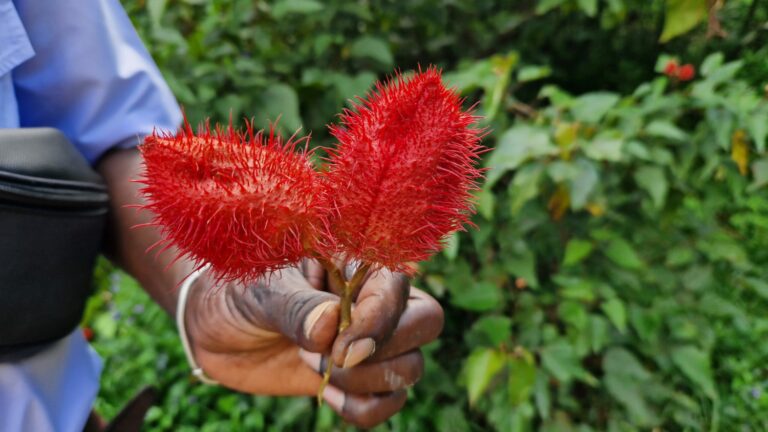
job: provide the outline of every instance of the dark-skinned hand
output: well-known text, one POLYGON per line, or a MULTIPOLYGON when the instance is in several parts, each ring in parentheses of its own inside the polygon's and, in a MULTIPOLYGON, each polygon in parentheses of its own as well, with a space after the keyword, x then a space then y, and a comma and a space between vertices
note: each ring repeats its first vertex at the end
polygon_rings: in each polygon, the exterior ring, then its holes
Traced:
POLYGON ((406 399, 406 389, 418 381, 423 373, 423 358, 419 348, 437 338, 443 326, 443 311, 434 299, 422 291, 412 287, 405 276, 384 270, 373 273, 364 284, 353 306, 351 326, 338 335, 339 298, 328 283, 324 270, 315 261, 306 261, 299 267, 284 270, 259 283, 247 286, 232 283, 213 287, 213 281, 205 274, 192 285, 186 311, 186 324, 196 360, 208 376, 229 388, 243 392, 267 395, 300 395, 313 396, 317 394, 328 359, 334 363, 330 383, 322 395, 328 405, 350 423, 363 428, 370 428, 386 420, 402 408, 406 399))

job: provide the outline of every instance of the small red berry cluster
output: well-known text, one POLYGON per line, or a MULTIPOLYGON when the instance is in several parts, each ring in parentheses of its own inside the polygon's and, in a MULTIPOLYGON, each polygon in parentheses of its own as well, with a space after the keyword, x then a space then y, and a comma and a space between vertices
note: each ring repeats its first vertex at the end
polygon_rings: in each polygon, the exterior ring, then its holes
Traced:
POLYGON ((696 72, 695 67, 691 64, 687 64, 679 65, 677 61, 673 59, 667 62, 663 73, 672 79, 684 82, 692 80, 695 76, 696 72))

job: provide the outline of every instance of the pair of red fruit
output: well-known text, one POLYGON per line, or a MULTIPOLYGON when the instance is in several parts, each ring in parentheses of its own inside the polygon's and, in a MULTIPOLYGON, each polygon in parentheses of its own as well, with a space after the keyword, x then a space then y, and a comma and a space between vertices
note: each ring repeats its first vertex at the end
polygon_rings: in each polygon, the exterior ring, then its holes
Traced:
POLYGON ((684 82, 692 80, 695 76, 696 71, 694 66, 691 64, 687 64, 679 65, 677 60, 670 60, 666 65, 664 69, 664 74, 671 78, 684 82))
POLYGON ((414 273, 412 263, 424 260, 441 248, 444 238, 467 223, 473 211, 471 198, 483 171, 476 166, 482 149, 480 142, 484 130, 476 126, 478 117, 462 109, 462 98, 443 84, 440 71, 430 67, 407 78, 399 74, 372 90, 366 99, 358 98, 353 108, 340 114, 340 123, 329 128, 339 145, 327 151, 320 170, 313 165, 313 151, 308 149, 309 137, 281 139, 273 127, 267 132, 255 132, 248 122, 244 131, 233 127, 201 127, 197 134, 188 123, 176 134, 157 132, 147 138, 141 148, 145 166, 142 194, 149 200, 145 207, 155 214, 154 224, 163 228, 165 248, 174 245, 200 265, 210 264, 213 273, 221 280, 253 280, 269 272, 293 265, 305 258, 354 260, 371 267, 414 273))

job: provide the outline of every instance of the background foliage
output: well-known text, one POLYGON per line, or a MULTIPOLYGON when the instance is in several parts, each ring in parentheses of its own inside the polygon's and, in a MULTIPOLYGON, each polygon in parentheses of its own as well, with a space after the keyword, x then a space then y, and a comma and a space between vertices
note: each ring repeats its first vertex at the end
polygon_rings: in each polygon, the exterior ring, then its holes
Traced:
MULTIPOLYGON (((766 137, 768 133, 766 24, 768 5, 758 0, 555 0, 523 1, 467 0, 357 1, 125 0, 125 6, 191 120, 253 117, 262 125, 282 114, 280 125, 289 133, 302 126, 318 144, 329 144, 325 126, 353 95, 363 95, 376 77, 436 63, 477 108, 492 131, 486 143, 496 149, 487 156, 488 181, 478 196, 477 229, 451 238, 446 252, 423 266, 418 285, 431 291, 447 309, 445 335, 426 349, 426 376, 412 391, 407 407, 380 430, 501 431, 768 430, 768 372, 765 366, 768 335, 768 214, 766 137), (661 74, 671 55, 698 68, 695 80, 683 83, 661 74)), ((191 383, 172 322, 129 279, 103 265, 85 323, 95 332, 94 345, 105 358, 106 368, 97 409, 109 418, 143 384, 159 385, 163 400, 148 415, 147 430, 345 430, 327 408, 317 409, 310 399, 278 399, 248 396, 191 383)))

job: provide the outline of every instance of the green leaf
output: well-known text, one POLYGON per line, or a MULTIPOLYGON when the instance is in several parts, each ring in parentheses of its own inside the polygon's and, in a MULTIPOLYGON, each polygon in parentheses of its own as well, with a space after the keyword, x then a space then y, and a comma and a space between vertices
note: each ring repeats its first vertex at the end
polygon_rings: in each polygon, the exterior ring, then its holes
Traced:
POLYGON ((701 64, 700 68, 700 72, 702 76, 707 77, 714 71, 720 67, 724 62, 725 58, 723 52, 717 52, 711 54, 707 56, 701 64))
POLYGON ((611 347, 605 354, 603 360, 603 368, 606 373, 628 377, 641 381, 649 381, 653 376, 644 368, 639 360, 629 351, 623 348, 617 347, 611 347))
POLYGON ((595 92, 583 95, 574 99, 571 108, 575 120, 588 123, 598 123, 613 106, 620 100, 618 94, 607 92, 595 92))
POLYGON ((675 141, 684 141, 688 139, 688 134, 671 122, 662 120, 654 120, 645 127, 645 132, 649 135, 664 138, 675 141))
POLYGON ((582 368, 580 360, 572 345, 564 341, 557 341, 542 348, 541 353, 541 359, 543 367, 561 382, 568 382, 575 378, 585 378, 587 374, 585 370, 582 368))
POLYGON ((318 12, 325 8, 321 2, 314 0, 280 0, 272 6, 272 16, 277 19, 283 19, 286 15, 294 13, 301 14, 308 14, 318 12))
POLYGON ((577 3, 582 12, 586 15, 590 17, 594 17, 596 15, 598 6, 598 0, 578 0, 577 3))
POLYGON ((452 261, 457 257, 460 245, 460 241, 459 232, 455 232, 449 236, 445 240, 445 246, 443 250, 444 255, 451 261, 452 261))
POLYGON ((153 26, 154 27, 159 27, 161 20, 166 8, 167 0, 147 0, 146 4, 148 15, 153 26))
POLYGON ((485 87, 485 97, 483 100, 483 113, 485 117, 484 121, 489 122, 494 118, 501 108, 508 91, 511 78, 511 73, 518 63, 519 55, 515 52, 511 52, 504 55, 494 55, 490 60, 493 67, 495 77, 493 84, 485 87))
POLYGON ((494 347, 508 341, 511 337, 512 331, 512 321, 509 317, 497 315, 486 315, 475 322, 472 327, 472 330, 479 332, 485 336, 494 347))
POLYGON ((640 426, 648 427, 652 426, 658 421, 657 416, 645 398, 642 385, 650 380, 651 376, 632 353, 622 348, 615 348, 608 349, 603 359, 603 368, 605 372, 604 383, 609 394, 622 404, 629 414, 630 418, 640 426))
POLYGON ((586 155, 595 160, 620 161, 622 157, 622 151, 624 144, 624 140, 619 137, 612 137, 604 135, 597 137, 583 146, 584 151, 586 155))
POLYGON ((594 163, 584 159, 578 159, 574 165, 575 170, 569 182, 569 187, 571 206, 572 210, 581 210, 586 205, 588 200, 598 183, 599 179, 597 170, 594 163))
POLYGON ((491 187, 505 172, 515 169, 528 160, 554 155, 558 153, 558 148, 552 143, 546 130, 528 125, 521 125, 507 130, 500 138, 495 149, 490 155, 487 165, 490 169, 486 181, 487 187, 491 187))
POLYGON ((761 110, 752 114, 749 119, 748 128, 753 139, 758 152, 762 154, 765 150, 766 140, 766 136, 768 136, 768 115, 765 110, 761 110))
POLYGON ((542 87, 541 91, 539 93, 539 98, 545 98, 549 99, 553 106, 560 108, 566 108, 571 106, 574 100, 572 96, 563 90, 554 85, 549 84, 542 87))
POLYGON ((551 397, 549 387, 549 382, 550 378, 541 368, 536 374, 536 378, 534 386, 534 396, 536 407, 542 418, 549 418, 551 410, 551 397))
POLYGON ((594 314, 590 316, 590 326, 589 331, 590 347, 592 352, 595 353, 601 352, 602 350, 607 344, 610 338, 609 325, 606 319, 599 315, 594 314))
POLYGON ((689 264, 695 259, 695 255, 693 249, 690 247, 682 246, 678 246, 673 248, 668 251, 666 259, 665 264, 670 267, 677 267, 689 264))
POLYGON ((281 83, 275 83, 267 88, 262 94, 260 104, 262 108, 261 112, 265 115, 262 120, 276 121, 279 117, 279 125, 282 130, 289 135, 299 129, 302 125, 302 120, 300 116, 298 96, 292 87, 281 83))
POLYGON ((356 96, 361 96, 367 93, 376 80, 376 76, 373 72, 367 71, 363 71, 356 75, 338 74, 333 74, 330 78, 337 91, 338 96, 341 101, 347 101, 356 96))
POLYGON ((448 87, 455 87, 459 92, 464 93, 470 92, 481 88, 483 89, 492 87, 494 82, 498 77, 493 70, 493 66, 490 59, 484 59, 467 63, 461 67, 458 71, 445 73, 443 79, 448 87))
POLYGON ((369 36, 363 36, 355 41, 350 48, 350 56, 354 58, 366 58, 374 60, 384 66, 391 67, 394 63, 394 58, 390 50, 388 43, 380 38, 369 36))
POLYGON ((536 272, 536 258, 533 252, 526 249, 513 254, 504 260, 504 264, 509 273, 525 280, 531 288, 538 288, 539 286, 538 278, 536 272))
POLYGON ((565 298, 573 299, 589 302, 595 299, 594 283, 589 280, 576 277, 571 277, 560 275, 555 275, 552 280, 563 288, 560 291, 560 295, 565 298))
POLYGON ((713 283, 712 267, 708 265, 695 265, 690 267, 683 273, 681 282, 685 288, 691 291, 699 291, 708 289, 713 283))
POLYGON ((588 315, 586 309, 582 303, 570 300, 566 300, 561 302, 558 306, 558 314, 562 320, 562 321, 580 331, 580 332, 585 329, 588 323, 588 315))
POLYGON ((556 161, 552 162, 547 165, 547 173, 551 179, 557 183, 567 182, 571 209, 575 211, 580 210, 586 205, 588 200, 598 183, 599 179, 599 175, 596 166, 594 162, 584 158, 579 158, 574 161, 556 161))
POLYGON ((701 238, 697 243, 698 249, 713 261, 723 260, 732 263, 736 268, 747 269, 751 265, 747 253, 743 247, 741 242, 729 236, 728 234, 723 233, 720 235, 715 235, 711 237, 701 238))
POLYGON ((715 386, 709 358, 708 354, 696 347, 688 345, 673 349, 671 354, 673 363, 711 399, 714 400, 718 399, 718 394, 715 386))
POLYGON ((742 60, 736 60, 724 64, 713 69, 705 81, 711 85, 715 85, 727 82, 733 81, 736 75, 741 69, 744 63, 742 60))
POLYGON ((437 430, 451 432, 462 432, 470 430, 470 426, 465 415, 463 408, 457 405, 452 405, 447 407, 443 407, 438 411, 435 424, 436 424, 437 430))
POLYGON ((503 368, 505 357, 503 353, 492 349, 477 349, 470 354, 465 363, 464 370, 469 400, 470 405, 474 405, 481 395, 486 391, 494 376, 503 368))
POLYGON ((718 317, 733 317, 737 319, 746 315, 747 312, 734 303, 723 298, 714 293, 706 293, 700 298, 699 305, 699 309, 702 313, 718 317))
POLYGON ((753 289, 756 293, 764 299, 768 300, 768 282, 758 278, 746 277, 745 281, 749 287, 753 289))
POLYGON ((528 400, 533 390, 536 378, 536 374, 537 370, 533 356, 529 352, 525 351, 521 353, 515 353, 519 356, 510 359, 508 363, 509 370, 508 391, 509 398, 512 405, 518 405, 528 400))
POLYGON ((608 318, 621 333, 626 332, 627 318, 626 310, 622 301, 617 298, 612 298, 602 303, 601 308, 608 318))
POLYGON ((563 265, 566 266, 571 266, 577 264, 587 257, 588 257, 593 249, 593 244, 589 241, 577 239, 572 239, 566 244, 565 255, 563 265))
POLYGON ((642 262, 632 246, 625 240, 620 238, 619 238, 614 238, 609 244, 605 252, 606 256, 615 263, 627 269, 638 269, 643 267, 643 262, 642 262))
POLYGON ((652 309, 643 309, 634 305, 630 304, 630 322, 642 341, 649 342, 657 340, 661 332, 662 318, 658 310, 652 309))
POLYGON ((510 197, 510 209, 513 214, 517 214, 528 201, 538 195, 540 182, 544 171, 543 165, 537 163, 525 166, 517 172, 512 182, 509 187, 508 194, 510 197))
POLYGON ((96 335, 101 338, 110 339, 115 337, 117 330, 118 325, 116 321, 109 312, 104 312, 97 316, 93 323, 93 329, 96 335))
POLYGON ((493 220, 496 202, 496 196, 487 188, 483 188, 478 192, 477 199, 477 210, 479 214, 489 221, 493 220))
POLYGON ((551 68, 547 66, 536 66, 531 65, 527 66, 521 67, 517 74, 517 81, 521 83, 534 81, 546 78, 550 76, 552 72, 551 68))
POLYGON ((536 6, 535 13, 539 15, 544 14, 548 12, 553 9, 554 9, 563 4, 567 0, 539 0, 536 6))
POLYGON ((664 170, 661 167, 649 165, 638 168, 634 175, 634 178, 639 187, 640 187, 648 192, 654 204, 654 207, 658 209, 663 207, 665 202, 669 186, 666 177, 664 170))
POLYGON ((689 31, 698 25, 707 15, 707 7, 706 0, 667 0, 666 5, 666 13, 664 25, 659 41, 664 43, 672 39, 689 31))
MULTIPOLYGON (((463 287, 461 290, 451 290, 451 303, 456 306, 465 309, 479 312, 493 310, 499 308, 502 304, 503 297, 500 289, 495 283, 485 282, 477 282, 474 286, 463 287)), ((455 288, 455 285, 450 286, 455 288)))

